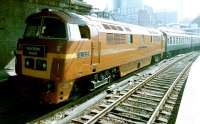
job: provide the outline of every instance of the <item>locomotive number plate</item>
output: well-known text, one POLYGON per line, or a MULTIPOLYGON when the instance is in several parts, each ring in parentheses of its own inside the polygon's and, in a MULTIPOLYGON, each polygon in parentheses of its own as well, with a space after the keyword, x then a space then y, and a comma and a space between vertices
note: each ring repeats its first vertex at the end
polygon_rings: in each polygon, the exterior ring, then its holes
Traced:
POLYGON ((47 56, 46 55, 46 47, 45 46, 41 46, 37 45, 39 46, 35 45, 24 45, 23 48, 23 55, 28 56, 43 57, 47 56))

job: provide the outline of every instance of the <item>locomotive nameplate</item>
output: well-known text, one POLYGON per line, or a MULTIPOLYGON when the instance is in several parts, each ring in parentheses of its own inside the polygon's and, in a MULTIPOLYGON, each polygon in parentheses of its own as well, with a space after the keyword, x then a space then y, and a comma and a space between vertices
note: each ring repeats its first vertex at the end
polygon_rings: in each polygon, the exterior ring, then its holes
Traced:
POLYGON ((46 55, 46 47, 45 46, 33 45, 24 45, 23 48, 23 55, 28 56, 41 57, 45 57, 46 55))

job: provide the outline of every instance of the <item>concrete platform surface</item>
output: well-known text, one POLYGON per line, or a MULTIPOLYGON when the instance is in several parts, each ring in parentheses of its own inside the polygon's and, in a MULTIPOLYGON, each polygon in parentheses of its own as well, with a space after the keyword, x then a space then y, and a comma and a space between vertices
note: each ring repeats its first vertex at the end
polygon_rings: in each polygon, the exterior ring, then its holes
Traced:
POLYGON ((0 70, 0 83, 2 79, 3 80, 8 78, 8 75, 5 70, 0 70))
POLYGON ((193 64, 189 73, 189 75, 184 91, 181 102, 178 113, 176 121, 176 124, 200 124, 200 57, 198 57, 196 61, 193 64))
POLYGON ((16 75, 15 70, 15 58, 16 57, 12 58, 8 64, 2 69, 0 71, 0 81, 3 80, 7 79, 9 76, 15 76, 16 75))

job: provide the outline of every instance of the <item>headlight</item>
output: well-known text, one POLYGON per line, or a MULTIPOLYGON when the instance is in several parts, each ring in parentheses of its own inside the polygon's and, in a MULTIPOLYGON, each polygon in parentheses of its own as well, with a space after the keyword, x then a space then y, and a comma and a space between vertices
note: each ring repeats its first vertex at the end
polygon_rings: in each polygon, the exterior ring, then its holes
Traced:
POLYGON ((47 70, 47 62, 48 61, 44 60, 37 59, 36 62, 36 69, 39 70, 44 70, 42 71, 47 70))
POLYGON ((25 61, 25 66, 26 68, 30 68, 33 69, 34 67, 34 59, 30 58, 26 58, 25 61))

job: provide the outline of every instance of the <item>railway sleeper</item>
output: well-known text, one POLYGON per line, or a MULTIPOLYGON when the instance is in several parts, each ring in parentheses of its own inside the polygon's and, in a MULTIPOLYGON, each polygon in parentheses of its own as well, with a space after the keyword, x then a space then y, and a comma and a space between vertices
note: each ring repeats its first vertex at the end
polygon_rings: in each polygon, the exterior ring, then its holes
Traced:
POLYGON ((153 82, 157 84, 157 83, 160 84, 161 82, 161 85, 164 81, 165 84, 171 84, 172 80, 173 79, 165 80, 159 78, 155 79, 155 78, 150 82, 153 82))
MULTIPOLYGON (((162 78, 162 79, 170 79, 172 77, 172 75, 174 75, 174 73, 173 74, 168 74, 168 75, 160 75, 158 77, 162 78)), ((173 77, 174 77, 174 76, 173 77)))
POLYGON ((164 114, 168 116, 171 116, 171 112, 163 110, 162 109, 161 114, 164 114))
POLYGON ((109 106, 105 104, 101 104, 101 105, 98 106, 102 109, 104 109, 109 106))
POLYGON ((136 101, 131 100, 131 101, 127 99, 124 103, 126 104, 133 105, 141 106, 145 107, 146 105, 146 107, 155 108, 157 104, 153 103, 146 103, 146 101, 140 101, 134 100, 136 101))
POLYGON ((110 99, 105 102, 110 104, 116 102, 116 100, 110 99))
POLYGON ((180 93, 179 92, 181 91, 182 87, 176 87, 174 88, 174 92, 180 93))
POLYGON ((137 95, 133 95, 135 94, 132 95, 130 96, 134 98, 135 96, 135 98, 148 100, 156 102, 160 102, 160 99, 156 98, 157 99, 153 99, 148 97, 137 95))
POLYGON ((179 91, 175 90, 172 92, 172 97, 178 97, 179 92, 180 94, 180 89, 179 91))
POLYGON ((85 115, 81 117, 81 120, 85 120, 85 121, 89 120, 94 116, 90 115, 85 115))
POLYGON ((173 71, 175 70, 171 71, 170 71, 163 73, 160 74, 159 77, 172 77, 170 76, 176 74, 177 73, 173 71))
POLYGON ((173 76, 171 75, 172 76, 168 77, 159 76, 160 79, 166 81, 164 80, 169 81, 170 81, 176 78, 178 76, 174 75, 173 76))
MULTIPOLYGON (((162 73, 158 76, 165 76, 169 77, 169 75, 173 75, 171 76, 178 74, 176 73, 181 71, 177 70, 174 70, 174 68, 173 67, 171 68, 166 69, 168 70, 164 70, 166 71, 162 73)), ((171 65, 173 66, 175 65, 171 65)), ((176 66, 177 68, 177 65, 176 66)))
POLYGON ((153 100, 158 100, 162 99, 162 96, 160 95, 149 93, 143 93, 139 96, 146 98, 149 98, 153 100))
POLYGON ((174 105, 176 104, 176 101, 174 100, 168 99, 166 102, 166 103, 174 105))
POLYGON ((172 65, 172 67, 169 68, 167 70, 165 70, 166 71, 159 75, 160 77, 171 77, 172 76, 172 77, 175 77, 182 70, 182 65, 181 68, 180 67, 177 69, 177 67, 178 65, 176 65, 176 66, 172 65), (173 66, 174 66, 174 67, 173 66))
POLYGON ((126 116, 122 116, 120 117, 117 115, 115 115, 111 113, 112 114, 107 114, 106 116, 113 119, 122 121, 126 123, 127 121, 127 123, 140 124, 146 124, 146 121, 140 120, 142 119, 135 118, 131 118, 126 116))
POLYGON ((117 95, 112 96, 117 99, 121 98, 123 94, 124 95, 126 93, 121 93, 121 92, 117 95))
POLYGON ((166 90, 170 87, 164 86, 162 86, 153 84, 149 83, 151 84, 146 84, 147 86, 157 88, 166 90))
POLYGON ((113 111, 112 109, 112 112, 115 112, 123 114, 125 113, 130 115, 134 113, 139 115, 140 113, 140 115, 151 116, 152 111, 143 109, 141 107, 135 106, 130 107, 124 106, 120 106, 116 107, 113 111), (119 110, 121 111, 118 111, 119 110))
POLYGON ((121 105, 129 108, 130 109, 139 109, 144 110, 149 112, 153 112, 154 109, 151 107, 144 106, 140 105, 141 106, 131 105, 126 103, 122 103, 121 105))
MULTIPOLYGON (((170 114, 169 116, 170 112, 167 113, 169 114, 165 114, 161 112, 161 114, 160 112, 157 118, 158 119, 159 118, 163 118, 164 120, 164 118, 168 121, 170 117, 170 114)), ((166 110, 166 112, 167 112, 167 111, 166 110)))
POLYGON ((131 120, 132 118, 132 120, 147 121, 150 117, 150 115, 138 113, 127 111, 123 110, 122 112, 118 111, 114 110, 116 111, 112 111, 108 113, 111 114, 121 117, 129 118, 131 120))
POLYGON ((95 109, 93 109, 93 111, 92 109, 90 113, 92 114, 96 114, 100 113, 100 111, 95 109))
MULTIPOLYGON (((124 124, 124 121, 118 118, 111 117, 113 118, 108 117, 104 117, 100 119, 99 119, 97 123, 98 124, 116 124, 114 123, 120 124, 124 124)), ((131 123, 131 122, 130 121, 130 123, 131 123)))
POLYGON ((164 93, 156 91, 151 90, 153 91, 147 89, 143 89, 140 91, 136 91, 137 94, 145 95, 150 97, 157 98, 162 98, 164 94, 164 93))
POLYGON ((167 89, 168 90, 171 85, 169 84, 164 84, 166 83, 161 84, 161 83, 152 82, 147 85, 153 86, 157 87, 155 86, 159 87, 157 88, 162 87, 159 89, 167 89))
POLYGON ((168 123, 168 119, 161 117, 159 117, 154 121, 158 123, 163 123, 167 124, 168 123))
POLYGON ((134 102, 141 104, 144 104, 156 107, 157 105, 157 103, 150 102, 144 101, 138 101, 137 99, 129 98, 126 100, 129 101, 133 103, 134 102))
POLYGON ((177 100, 178 96, 178 94, 173 94, 168 97, 171 99, 177 100))
POLYGON ((166 81, 162 80, 164 81, 153 80, 149 83, 157 85, 166 86, 168 87, 171 86, 172 79, 171 81, 166 81))
POLYGON ((86 122, 81 120, 82 119, 76 118, 74 119, 72 119, 71 122, 78 124, 84 124, 86 122))
POLYGON ((170 104, 165 104, 164 106, 164 110, 172 111, 173 110, 173 106, 169 105, 170 104))
POLYGON ((183 85, 177 85, 175 88, 175 89, 180 90, 181 90, 183 85))
MULTIPOLYGON (((159 88, 151 86, 149 86, 145 85, 144 88, 147 89, 155 91, 164 92, 166 92, 166 89, 159 88)), ((161 92, 161 94, 162 94, 162 93, 161 92)))
POLYGON ((151 81, 152 82, 148 84, 150 84, 157 85, 165 87, 170 87, 171 85, 171 83, 168 83, 164 82, 163 84, 163 81, 159 82, 151 81))

